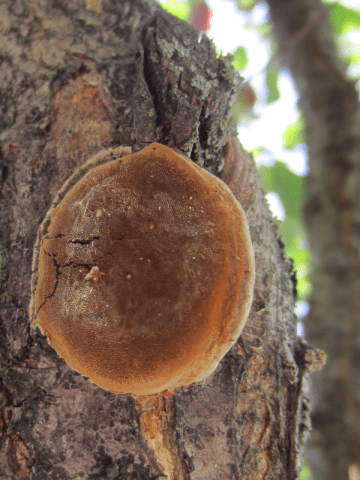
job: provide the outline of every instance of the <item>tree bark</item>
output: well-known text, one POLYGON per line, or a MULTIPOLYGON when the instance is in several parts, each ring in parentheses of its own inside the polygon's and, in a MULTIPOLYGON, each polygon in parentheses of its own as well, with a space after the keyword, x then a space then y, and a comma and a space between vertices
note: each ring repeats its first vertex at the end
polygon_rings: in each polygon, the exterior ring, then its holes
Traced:
POLYGON ((165 13, 156 5, 148 1, 67 0, 27 2, 16 0, 0 5, 1 90, 1 279, 0 478, 21 480, 66 478, 149 479, 296 479, 308 425, 308 397, 304 381, 308 372, 322 363, 322 354, 297 339, 294 306, 296 287, 291 262, 284 257, 283 246, 266 204, 252 158, 242 150, 228 121, 229 103, 239 81, 227 58, 217 57, 212 43, 204 36, 199 43, 196 30, 165 13), (154 141, 175 147, 212 173, 217 174, 227 183, 246 211, 256 259, 256 279, 253 304, 249 319, 241 337, 220 363, 215 372, 199 384, 177 389, 174 394, 134 398, 130 395, 115 395, 100 388, 69 368, 57 355, 38 330, 30 330, 28 313, 32 255, 37 231, 58 190, 67 179, 93 155, 104 149, 122 145, 137 151, 154 141))
POLYGON ((360 271, 359 252, 360 238, 359 234, 360 208, 359 186, 360 182, 360 112, 358 96, 354 83, 346 77, 346 66, 341 62, 327 18, 327 9, 320 1, 294 0, 287 2, 268 0, 272 19, 281 57, 290 70, 299 93, 299 104, 304 116, 308 155, 307 197, 305 207, 305 218, 313 260, 311 279, 313 290, 310 300, 310 310, 305 322, 307 340, 328 353, 328 362, 324 369, 312 377, 313 430, 308 449, 308 460, 316 480, 341 480, 360 477, 360 458, 359 373, 360 318, 359 289, 360 271))

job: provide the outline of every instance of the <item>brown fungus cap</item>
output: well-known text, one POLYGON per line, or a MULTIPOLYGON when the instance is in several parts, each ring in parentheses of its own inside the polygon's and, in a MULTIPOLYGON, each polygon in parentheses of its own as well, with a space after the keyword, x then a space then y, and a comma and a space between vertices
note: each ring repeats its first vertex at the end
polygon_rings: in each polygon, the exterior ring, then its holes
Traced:
MULTIPOLYGON (((73 369, 90 378, 92 382, 115 393, 131 393, 137 395, 148 395, 199 381, 210 374, 237 339, 245 323, 252 300, 254 277, 254 258, 246 219, 242 208, 225 184, 174 150, 159 144, 152 144, 141 151, 103 164, 92 169, 68 191, 59 204, 49 212, 40 229, 35 257, 30 314, 33 328, 38 325, 56 351, 73 369)), ((102 152, 102 161, 114 158, 102 152)))

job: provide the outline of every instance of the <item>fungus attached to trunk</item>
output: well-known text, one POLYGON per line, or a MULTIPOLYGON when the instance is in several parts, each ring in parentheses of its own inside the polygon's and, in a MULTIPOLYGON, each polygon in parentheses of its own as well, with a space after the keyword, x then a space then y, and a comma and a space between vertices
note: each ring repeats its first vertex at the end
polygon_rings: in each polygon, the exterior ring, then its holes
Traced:
POLYGON ((61 198, 61 194, 41 226, 35 251, 30 312, 33 327, 39 326, 55 350, 73 369, 90 378, 92 382, 115 393, 131 393, 137 395, 148 395, 199 381, 210 374, 237 339, 245 323, 251 304, 254 279, 254 260, 248 228, 244 212, 225 184, 174 150, 159 144, 152 144, 139 152, 118 158, 113 150, 99 153, 102 165, 92 168, 61 198))

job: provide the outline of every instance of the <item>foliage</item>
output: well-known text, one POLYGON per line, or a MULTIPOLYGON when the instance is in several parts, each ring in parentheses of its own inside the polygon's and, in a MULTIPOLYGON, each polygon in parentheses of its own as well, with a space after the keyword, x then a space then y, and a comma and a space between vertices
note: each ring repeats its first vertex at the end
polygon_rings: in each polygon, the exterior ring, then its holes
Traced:
POLYGON ((312 480, 311 473, 309 467, 306 462, 305 460, 304 462, 301 471, 300 476, 300 480, 312 480))
POLYGON ((266 74, 265 78, 266 80, 267 92, 268 92, 266 101, 269 104, 279 99, 280 97, 280 93, 278 87, 279 69, 274 66, 273 62, 270 61, 266 68, 266 74))
POLYGON ((239 46, 234 53, 234 60, 233 62, 235 69, 239 71, 245 68, 248 62, 248 60, 245 48, 243 46, 239 46))
POLYGON ((289 150, 294 149, 296 146, 304 143, 303 132, 303 121, 300 117, 295 123, 288 125, 284 132, 284 147, 289 150))
POLYGON ((327 3, 329 9, 328 14, 329 20, 334 33, 340 35, 360 26, 360 12, 345 6, 340 3, 327 3))
POLYGON ((186 1, 187 2, 182 2, 178 0, 167 0, 163 3, 161 3, 161 6, 168 12, 178 18, 184 21, 188 20, 190 14, 191 6, 190 2, 186 1))

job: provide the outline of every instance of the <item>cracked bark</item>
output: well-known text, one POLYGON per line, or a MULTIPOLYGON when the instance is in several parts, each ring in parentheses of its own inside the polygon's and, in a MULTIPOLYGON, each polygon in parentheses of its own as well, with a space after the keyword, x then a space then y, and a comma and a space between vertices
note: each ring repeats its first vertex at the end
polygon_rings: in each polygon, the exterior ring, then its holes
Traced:
POLYGON ((169 479, 291 479, 297 477, 298 463, 307 429, 308 400, 303 385, 306 374, 318 364, 320 354, 296 338, 296 319, 293 312, 295 283, 291 262, 284 257, 282 244, 263 197, 263 192, 251 157, 242 150, 228 124, 229 102, 239 81, 226 58, 216 58, 214 48, 204 35, 199 44, 197 33, 190 27, 164 13, 154 4, 145 0, 126 2, 60 0, 56 2, 16 0, 0 5, 1 85, 0 107, 2 188, 0 203, 1 214, 0 429, 0 478, 17 480, 66 478, 153 479, 167 475, 169 479), (231 188, 247 213, 256 259, 257 274, 253 307, 243 334, 212 375, 200 384, 177 390, 171 397, 133 399, 130 395, 115 395, 98 387, 68 367, 56 354, 38 331, 30 331, 28 312, 32 255, 38 229, 54 199, 61 200, 66 189, 86 172, 85 161, 105 148, 124 145, 137 151, 155 140, 177 148, 216 175, 226 162, 220 176, 231 188))

